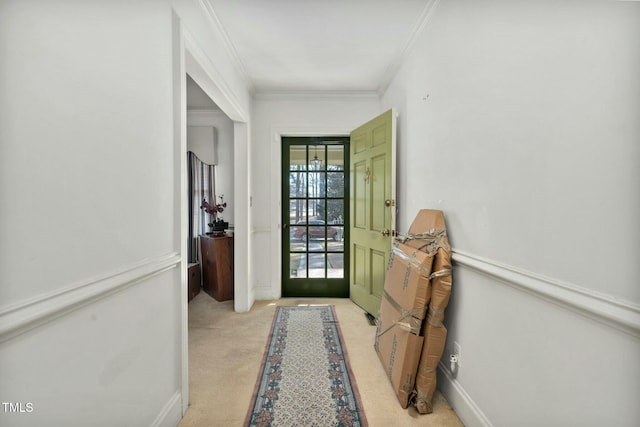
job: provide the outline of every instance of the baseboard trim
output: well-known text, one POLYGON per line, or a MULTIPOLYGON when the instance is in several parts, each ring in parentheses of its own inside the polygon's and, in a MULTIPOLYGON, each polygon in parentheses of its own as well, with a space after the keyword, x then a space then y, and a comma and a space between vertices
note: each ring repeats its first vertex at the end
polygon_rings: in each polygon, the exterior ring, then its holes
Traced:
POLYGON ((132 265, 125 269, 91 279, 45 294, 0 309, 0 342, 3 342, 61 316, 134 285, 143 282, 151 277, 178 266, 181 261, 179 253, 171 253, 166 255, 142 261, 132 265))
POLYGON ((455 264, 497 279, 508 285, 551 302, 634 336, 640 336, 640 305, 621 300, 609 295, 599 293, 592 290, 551 278, 546 277, 518 268, 454 249, 452 259, 455 264))
POLYGON ((151 425, 151 427, 176 427, 182 418, 181 402, 182 398, 181 393, 177 390, 165 405, 151 425))
POLYGON ((494 427, 490 421, 461 385, 451 374, 441 360, 438 367, 441 375, 438 378, 438 389, 448 402, 451 407, 455 409, 456 414, 466 427, 471 427, 479 426, 488 427, 494 427))

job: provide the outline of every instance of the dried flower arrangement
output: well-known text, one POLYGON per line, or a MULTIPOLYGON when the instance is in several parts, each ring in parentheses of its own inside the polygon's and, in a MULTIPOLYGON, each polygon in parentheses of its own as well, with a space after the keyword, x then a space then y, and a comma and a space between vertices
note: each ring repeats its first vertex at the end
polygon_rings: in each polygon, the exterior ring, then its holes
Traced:
POLYGON ((204 211, 212 216, 212 222, 208 224, 211 228, 216 228, 216 224, 223 224, 224 222, 222 216, 219 216, 224 210, 227 206, 227 204, 224 200, 224 195, 217 196, 220 200, 219 204, 213 205, 211 204, 204 198, 200 207, 204 211))

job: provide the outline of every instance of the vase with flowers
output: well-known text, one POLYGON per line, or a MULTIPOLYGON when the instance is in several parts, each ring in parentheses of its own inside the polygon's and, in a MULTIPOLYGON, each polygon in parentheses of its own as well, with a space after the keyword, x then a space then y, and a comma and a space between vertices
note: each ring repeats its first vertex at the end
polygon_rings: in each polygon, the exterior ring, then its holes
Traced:
POLYGON ((229 223, 223 219, 221 214, 227 206, 227 204, 224 200, 224 195, 217 196, 220 200, 220 202, 214 205, 210 203, 204 198, 200 207, 202 210, 211 215, 211 221, 208 225, 214 233, 224 233, 224 230, 228 229, 229 223))

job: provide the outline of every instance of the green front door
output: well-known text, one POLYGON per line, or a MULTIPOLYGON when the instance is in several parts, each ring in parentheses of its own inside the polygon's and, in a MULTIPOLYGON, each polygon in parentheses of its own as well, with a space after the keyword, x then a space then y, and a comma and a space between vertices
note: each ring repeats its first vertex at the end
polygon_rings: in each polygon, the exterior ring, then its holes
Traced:
POLYGON ((395 231, 395 115, 392 109, 354 130, 351 134, 350 155, 351 194, 350 213, 351 222, 350 233, 350 261, 351 277, 350 294, 353 301, 372 315, 377 316, 384 288, 385 275, 391 247, 392 237, 395 231))
POLYGON ((349 175, 345 171, 345 165, 349 165, 349 137, 283 137, 282 205, 282 248, 283 272, 282 295, 286 297, 349 297, 348 235, 345 230, 349 223, 348 201, 349 197, 349 175))

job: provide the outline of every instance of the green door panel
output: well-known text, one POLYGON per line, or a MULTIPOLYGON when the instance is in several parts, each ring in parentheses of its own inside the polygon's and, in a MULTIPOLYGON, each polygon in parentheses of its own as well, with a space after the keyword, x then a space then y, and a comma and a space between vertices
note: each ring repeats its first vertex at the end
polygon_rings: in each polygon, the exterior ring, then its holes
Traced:
POLYGON ((380 307, 386 271, 395 225, 395 113, 390 110, 357 128, 351 133, 350 186, 351 191, 350 210, 352 221, 350 228, 350 296, 353 301, 375 317, 380 307))

